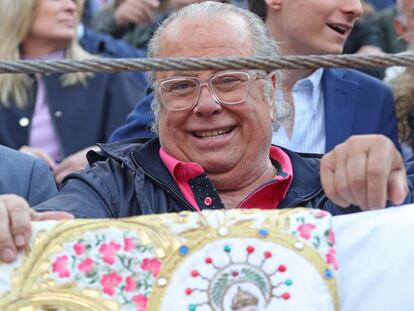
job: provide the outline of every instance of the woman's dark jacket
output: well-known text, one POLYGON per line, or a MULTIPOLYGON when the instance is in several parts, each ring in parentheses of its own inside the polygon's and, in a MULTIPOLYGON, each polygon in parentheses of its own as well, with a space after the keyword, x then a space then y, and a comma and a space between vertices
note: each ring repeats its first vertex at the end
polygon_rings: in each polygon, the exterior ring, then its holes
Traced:
MULTIPOLYGON (((126 117, 142 94, 142 90, 136 86, 135 80, 124 74, 97 73, 92 77, 87 79, 85 85, 79 83, 72 86, 63 87, 61 83, 62 74, 53 74, 43 76, 46 88, 46 95, 53 125, 59 140, 61 154, 64 158, 82 149, 100 142, 106 142, 113 131, 124 123, 126 117)), ((29 104, 23 109, 19 109, 13 104, 5 105, 0 103, 0 144, 16 149, 29 143, 30 126, 34 111, 36 95, 35 91, 29 104)), ((38 90, 35 82, 33 83, 33 90, 38 90)))
MULTIPOLYGON (((174 212, 193 209, 185 199, 159 156, 160 141, 156 138, 145 142, 137 140, 120 142, 101 146, 102 153, 89 152, 88 157, 91 167, 81 172, 72 174, 65 180, 62 188, 57 196, 35 207, 38 211, 53 210, 59 210, 68 212, 82 218, 114 218, 148 214, 174 212)), ((335 215, 361 211, 358 207, 352 206, 345 209, 337 206, 327 199, 322 190, 319 173, 319 157, 315 155, 302 155, 284 149, 290 158, 293 168, 293 181, 287 194, 280 204, 278 208, 285 208, 298 206, 323 209, 335 215)), ((412 188, 410 182, 410 194, 405 202, 412 202, 412 188)))

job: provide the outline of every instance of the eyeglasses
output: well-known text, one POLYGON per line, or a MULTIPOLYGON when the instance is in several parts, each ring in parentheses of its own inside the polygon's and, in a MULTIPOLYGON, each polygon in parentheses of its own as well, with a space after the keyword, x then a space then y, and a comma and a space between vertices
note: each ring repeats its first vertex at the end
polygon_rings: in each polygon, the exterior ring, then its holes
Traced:
POLYGON ((166 106, 169 110, 176 111, 181 111, 191 109, 197 104, 200 96, 202 87, 207 86, 212 96, 217 103, 228 105, 235 105, 243 102, 249 97, 251 86, 251 82, 256 79, 266 79, 267 75, 263 72, 256 72, 252 71, 248 72, 238 71, 225 71, 213 75, 205 81, 201 83, 196 77, 174 77, 161 80, 155 82, 155 87, 161 100, 161 103, 166 106))

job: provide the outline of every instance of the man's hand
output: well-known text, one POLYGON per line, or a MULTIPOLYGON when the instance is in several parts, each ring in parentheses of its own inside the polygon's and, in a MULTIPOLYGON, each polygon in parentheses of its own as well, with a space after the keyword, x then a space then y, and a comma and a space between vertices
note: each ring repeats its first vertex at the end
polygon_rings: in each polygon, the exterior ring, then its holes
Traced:
POLYGON ((188 5, 198 2, 200 2, 200 0, 170 0, 169 3, 170 8, 175 9, 173 10, 178 10, 188 5))
POLYGON ((88 164, 87 160, 86 155, 88 151, 93 150, 98 151, 100 147, 94 146, 86 148, 75 153, 71 155, 66 158, 54 168, 53 173, 55 180, 57 184, 61 184, 64 177, 73 172, 83 170, 88 164))
POLYGON ((325 155, 321 161, 321 180, 324 191, 328 198, 339 206, 346 207, 352 204, 359 206, 362 210, 366 210, 384 208, 386 204, 386 200, 390 200, 395 205, 401 204, 404 200, 408 192, 407 177, 402 158, 400 154, 390 139, 381 135, 360 135, 358 136, 353 136, 343 143, 335 147, 335 149, 325 155))
POLYGON ((15 195, 0 195, 0 261, 9 262, 15 260, 18 251, 26 247, 29 241, 31 233, 31 221, 55 220, 74 219, 73 215, 65 212, 48 212, 38 213, 30 207, 24 199, 15 195))
POLYGON ((28 154, 39 158, 45 161, 49 167, 53 170, 55 168, 56 164, 55 162, 47 153, 40 149, 27 146, 22 146, 19 150, 20 152, 28 154))
POLYGON ((144 24, 148 23, 152 21, 154 17, 155 11, 160 5, 159 0, 124 0, 115 10, 114 14, 114 18, 118 26, 124 26, 130 23, 135 24, 144 24))

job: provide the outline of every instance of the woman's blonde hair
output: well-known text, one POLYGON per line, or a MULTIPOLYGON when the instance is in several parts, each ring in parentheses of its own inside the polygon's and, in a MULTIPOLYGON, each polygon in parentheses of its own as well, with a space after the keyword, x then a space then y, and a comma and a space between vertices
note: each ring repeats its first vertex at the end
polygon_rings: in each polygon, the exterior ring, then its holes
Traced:
POLYGON ((390 82, 394 95, 397 119, 398 123, 398 127, 399 137, 400 141, 404 143, 411 144, 411 133, 412 129, 410 127, 410 117, 414 108, 414 85, 413 81, 414 75, 414 68, 407 67, 404 72, 400 74, 390 82))
MULTIPOLYGON (((28 34, 35 20, 37 9, 41 0, 0 0, 0 19, 1 23, 0 32, 0 59, 5 60, 12 61, 21 59, 20 45, 28 34)), ((32 79, 26 74, 0 74, 0 100, 5 106, 13 102, 17 107, 21 108, 28 104, 31 95, 32 79)), ((70 45, 65 51, 65 58, 84 59, 93 57, 79 46, 75 35, 70 45)), ((62 76, 62 85, 66 86, 73 85, 77 83, 85 83, 87 77, 92 75, 88 73, 67 73, 62 76)), ((80 17, 83 8, 84 0, 78 0, 77 4, 80 17)))

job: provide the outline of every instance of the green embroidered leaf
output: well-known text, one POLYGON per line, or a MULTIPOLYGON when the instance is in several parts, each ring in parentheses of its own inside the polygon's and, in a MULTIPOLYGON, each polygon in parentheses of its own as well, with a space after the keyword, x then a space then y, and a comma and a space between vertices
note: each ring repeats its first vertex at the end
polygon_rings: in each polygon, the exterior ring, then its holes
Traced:
POLYGON ((228 273, 224 273, 217 281, 214 285, 212 291, 212 299, 216 306, 219 306, 221 302, 221 299, 223 291, 226 289, 228 282, 228 273))
POLYGON ((269 289, 265 280, 260 274, 255 271, 251 269, 245 268, 243 268, 242 271, 241 271, 244 276, 245 279, 254 283, 266 294, 268 293, 269 289))
POLYGON ((313 240, 314 238, 313 246, 317 249, 319 249, 320 245, 320 238, 318 236, 314 236, 313 240))

